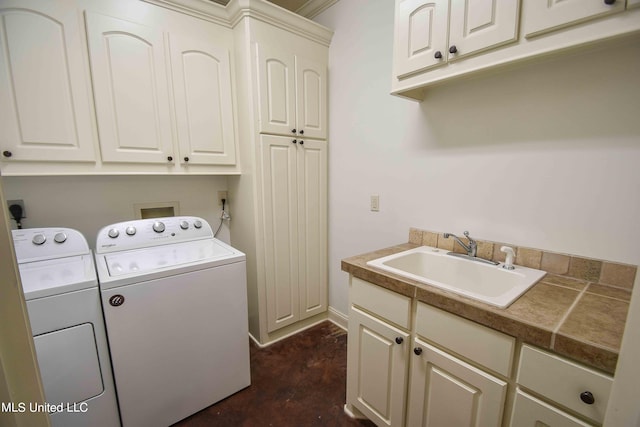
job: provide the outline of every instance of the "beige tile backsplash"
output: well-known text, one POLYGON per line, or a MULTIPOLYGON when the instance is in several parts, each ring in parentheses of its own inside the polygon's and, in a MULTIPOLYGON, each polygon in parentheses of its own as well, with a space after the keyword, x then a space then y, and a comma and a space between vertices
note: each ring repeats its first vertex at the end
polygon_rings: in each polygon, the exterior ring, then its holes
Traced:
MULTIPOLYGON (((546 271, 556 275, 569 277, 598 284, 604 286, 632 290, 637 271, 637 266, 587 258, 524 247, 519 247, 509 244, 478 240, 478 250, 477 255, 482 258, 489 259, 503 263, 506 255, 499 250, 502 245, 512 246, 516 252, 515 264, 546 271)), ((454 238, 445 239, 442 233, 433 232, 410 227, 409 236, 409 243, 435 247, 446 250, 462 253, 464 252, 458 243, 454 245, 454 238)))

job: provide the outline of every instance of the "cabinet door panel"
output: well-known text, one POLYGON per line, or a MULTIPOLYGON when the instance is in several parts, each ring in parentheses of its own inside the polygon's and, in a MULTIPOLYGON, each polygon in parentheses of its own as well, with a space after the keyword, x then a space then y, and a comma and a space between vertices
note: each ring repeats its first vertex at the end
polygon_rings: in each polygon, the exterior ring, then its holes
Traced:
POLYGON ((322 141, 304 140, 304 144, 297 147, 297 170, 299 234, 299 248, 298 252, 301 319, 307 318, 325 311, 327 307, 327 247, 326 243, 327 227, 327 153, 326 142, 322 141))
POLYGON ((398 79, 418 71, 444 64, 448 53, 447 40, 449 5, 448 0, 404 0, 396 2, 395 64, 396 64, 395 74, 398 79), (439 51, 443 57, 439 59, 434 56, 439 51))
POLYGON ((235 137, 229 54, 228 50, 212 46, 210 40, 200 40, 171 35, 170 39, 176 113, 181 162, 188 156, 190 164, 235 164, 235 137))
POLYGON ((613 13, 624 11, 625 5, 625 1, 616 1, 613 5, 608 5, 602 0, 552 0, 548 1, 532 0, 523 0, 523 22, 524 36, 529 37, 534 36, 570 25, 601 16, 613 13))
POLYGON ((409 334, 399 329, 393 327, 351 306, 349 317, 348 344, 348 355, 347 402, 355 407, 379 426, 399 426, 404 425, 404 402, 406 394, 407 365, 407 357, 409 342, 409 334), (400 343, 396 342, 396 338, 401 338, 400 343))
POLYGON ((260 97, 259 110, 260 132, 286 135, 292 135, 291 130, 295 128, 295 63, 293 55, 271 47, 267 45, 256 45, 257 52, 259 93, 260 97))
POLYGON ((499 427, 502 423, 502 417, 507 388, 507 383, 448 354, 416 338, 415 345, 423 350, 420 356, 412 355, 411 370, 409 390, 408 425, 415 426, 453 426, 457 427, 468 426, 499 427))
POLYGON ((169 110, 168 83, 165 67, 163 36, 162 32, 142 25, 102 15, 87 12, 87 28, 95 97, 102 157, 104 162, 167 162, 167 156, 171 154, 172 136, 169 110))
POLYGON ((94 161, 94 140, 91 115, 89 87, 81 42, 81 27, 75 6, 63 3, 23 1, 17 2, 4 1, 0 10, 0 129, 1 149, 12 152, 12 160, 73 161, 94 161))
POLYGON ((477 52, 516 40, 517 36, 519 4, 519 0, 477 0, 473 2, 454 2, 451 7, 449 42, 449 46, 455 45, 458 52, 454 55, 449 55, 449 60, 460 58, 468 54, 477 52))
POLYGON ((296 166, 297 146, 292 143, 290 138, 265 135, 261 137, 261 153, 263 205, 263 217, 265 233, 265 278, 267 313, 267 328, 270 332, 299 320, 298 257, 298 236, 296 166))
POLYGON ((296 56, 296 70, 297 76, 296 103, 297 107, 296 119, 298 131, 304 131, 303 138, 311 138, 326 139, 327 135, 326 118, 326 106, 327 88, 326 67, 320 64, 300 56, 296 56))

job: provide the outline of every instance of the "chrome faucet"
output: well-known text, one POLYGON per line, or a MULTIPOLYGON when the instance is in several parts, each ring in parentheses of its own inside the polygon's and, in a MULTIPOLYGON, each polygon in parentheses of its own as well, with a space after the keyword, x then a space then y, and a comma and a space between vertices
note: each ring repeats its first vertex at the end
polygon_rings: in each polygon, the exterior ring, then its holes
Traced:
POLYGON ((468 245, 463 242, 455 235, 451 233, 443 233, 444 238, 453 237, 457 243, 461 245, 465 250, 469 257, 476 257, 477 253, 477 242, 469 236, 469 231, 464 231, 464 235, 468 241, 468 245))

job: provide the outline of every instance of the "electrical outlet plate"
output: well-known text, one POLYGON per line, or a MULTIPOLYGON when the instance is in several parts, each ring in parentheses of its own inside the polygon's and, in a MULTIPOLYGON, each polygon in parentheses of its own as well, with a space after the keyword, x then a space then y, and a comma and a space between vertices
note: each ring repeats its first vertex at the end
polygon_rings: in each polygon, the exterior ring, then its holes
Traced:
POLYGON ((15 204, 21 206, 22 210, 22 214, 21 219, 27 218, 26 217, 26 212, 24 202, 23 200, 7 200, 7 207, 11 206, 15 204))
POLYGON ((229 200, 228 198, 227 191, 218 191, 218 205, 221 206, 222 206, 222 199, 224 199, 226 200, 225 204, 228 204, 229 200))

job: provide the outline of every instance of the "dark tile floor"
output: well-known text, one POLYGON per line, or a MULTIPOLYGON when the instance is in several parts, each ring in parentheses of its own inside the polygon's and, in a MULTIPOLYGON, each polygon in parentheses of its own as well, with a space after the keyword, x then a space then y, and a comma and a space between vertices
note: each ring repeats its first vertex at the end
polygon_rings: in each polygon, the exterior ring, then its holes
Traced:
POLYGON ((312 426, 375 426, 369 420, 353 420, 342 411, 345 402, 347 338, 346 332, 328 321, 262 349, 251 343, 251 386, 177 423, 174 427, 187 427, 220 426, 228 427, 283 426, 301 427, 312 426))

